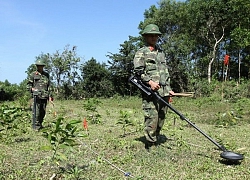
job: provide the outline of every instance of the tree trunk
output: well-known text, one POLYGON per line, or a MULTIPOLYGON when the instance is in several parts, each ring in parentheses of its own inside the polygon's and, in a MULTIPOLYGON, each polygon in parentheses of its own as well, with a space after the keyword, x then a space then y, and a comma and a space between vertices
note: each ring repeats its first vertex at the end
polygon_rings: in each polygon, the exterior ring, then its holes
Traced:
POLYGON ((211 82, 211 72, 212 64, 214 60, 214 59, 213 57, 209 63, 208 68, 208 81, 210 85, 211 82))
POLYGON ((238 50, 238 82, 240 85, 241 73, 240 74, 241 71, 241 61, 240 54, 240 50, 238 50))
MULTIPOLYGON (((226 68, 224 81, 228 80, 227 79, 228 73, 228 65, 226 65, 226 68)), ((223 73, 224 75, 224 72, 223 73)))
POLYGON ((209 62, 208 69, 208 82, 210 85, 211 81, 211 70, 213 62, 216 56, 216 52, 217 46, 223 38, 224 36, 224 27, 222 27, 223 31, 223 33, 219 40, 218 41, 215 35, 215 33, 213 33, 214 39, 215 39, 215 43, 213 49, 211 61, 209 62))

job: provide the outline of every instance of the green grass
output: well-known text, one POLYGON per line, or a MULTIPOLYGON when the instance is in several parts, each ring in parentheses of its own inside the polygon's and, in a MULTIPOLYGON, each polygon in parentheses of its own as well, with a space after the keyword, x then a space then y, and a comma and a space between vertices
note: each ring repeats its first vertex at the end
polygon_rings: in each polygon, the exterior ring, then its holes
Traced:
POLYGON ((138 98, 118 98, 100 99, 100 104, 90 104, 96 106, 96 110, 86 110, 86 100, 76 101, 55 101, 55 108, 48 104, 47 113, 44 124, 49 132, 54 127, 51 122, 56 122, 59 117, 63 117, 63 123, 67 123, 71 120, 82 120, 86 118, 88 122, 88 131, 84 130, 81 123, 78 126, 78 133, 84 134, 84 137, 75 137, 78 145, 58 150, 66 155, 67 160, 55 161, 51 160, 52 151, 39 150, 42 146, 49 145, 49 141, 43 136, 43 132, 36 132, 31 129, 29 118, 20 122, 24 123, 17 129, 11 129, 8 137, 2 136, 0 147, 0 179, 6 180, 13 179, 37 179, 35 180, 50 179, 53 175, 55 179, 109 180, 132 179, 141 179, 145 180, 166 179, 188 180, 199 179, 223 180, 238 179, 250 179, 250 174, 249 147, 250 141, 248 136, 250 127, 248 118, 249 116, 250 101, 246 98, 233 103, 226 101, 221 101, 215 98, 200 98, 196 99, 186 98, 174 98, 172 105, 205 132, 219 143, 223 143, 227 149, 244 154, 245 159, 238 164, 229 164, 220 158, 221 151, 212 143, 206 138, 171 111, 168 112, 167 119, 162 132, 168 139, 159 146, 151 148, 150 153, 145 150, 143 134, 143 116, 141 108, 141 100, 138 98), (131 176, 124 176, 125 171, 131 173, 131 176), (92 121, 96 116, 98 120, 92 121))

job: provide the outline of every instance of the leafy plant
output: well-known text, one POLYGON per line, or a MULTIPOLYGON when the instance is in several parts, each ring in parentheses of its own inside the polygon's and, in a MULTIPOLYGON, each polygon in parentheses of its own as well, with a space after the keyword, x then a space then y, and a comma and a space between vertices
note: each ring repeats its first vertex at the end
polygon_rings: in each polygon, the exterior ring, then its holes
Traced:
POLYGON ((235 150, 237 147, 236 143, 233 141, 227 141, 223 140, 220 136, 216 135, 215 134, 215 138, 216 138, 218 143, 224 146, 226 149, 235 150))
POLYGON ((83 168, 77 166, 71 165, 70 164, 67 170, 66 168, 66 171, 69 175, 70 180, 71 178, 76 180, 81 179, 80 177, 82 173, 83 175, 83 168))
POLYGON ((10 137, 15 136, 18 134, 18 133, 14 131, 19 128, 23 128, 25 123, 30 116, 28 113, 21 108, 16 106, 6 105, 8 104, 2 104, 2 105, 0 108, 0 138, 4 138, 6 140, 10 140, 10 137), (22 125, 22 126, 20 125, 21 123, 22 125), (7 138, 4 137, 9 137, 7 138))
POLYGON ((47 138, 49 142, 50 145, 44 146, 43 146, 39 149, 44 150, 51 150, 53 151, 52 160, 56 160, 57 162, 61 160, 67 160, 67 158, 64 154, 59 151, 60 149, 64 149, 66 148, 75 146, 77 144, 75 138, 78 137, 82 136, 82 135, 78 133, 77 125, 82 121, 78 120, 72 120, 69 122, 64 124, 63 122, 64 118, 63 117, 59 117, 56 122, 53 122, 53 124, 54 128, 49 130, 46 129, 42 130, 43 134, 43 136, 47 138))
POLYGON ((120 110, 120 116, 118 120, 117 124, 121 124, 122 126, 123 132, 123 136, 125 136, 127 129, 128 126, 134 126, 134 123, 131 118, 131 112, 120 110))
POLYGON ((27 109, 28 106, 30 102, 30 96, 26 95, 23 96, 18 98, 18 101, 19 103, 22 108, 23 109, 27 109))
POLYGON ((97 108, 100 103, 101 105, 101 101, 95 98, 91 98, 87 100, 83 105, 84 109, 89 112, 88 117, 89 115, 90 122, 93 124, 97 124, 101 123, 101 119, 100 121, 101 115, 98 113, 97 108))
POLYGON ((239 117, 234 111, 228 111, 223 113, 219 112, 216 114, 217 118, 215 124, 218 126, 222 127, 226 127, 236 125, 239 119, 240 119, 240 115, 239 117))
MULTIPOLYGON (((185 126, 187 126, 186 122, 182 121, 180 121, 179 126, 172 126, 170 121, 166 122, 168 123, 165 123, 164 129, 166 128, 170 137, 171 138, 175 139, 176 146, 178 147, 182 147, 182 149, 187 148, 189 148, 188 144, 185 140, 185 138, 183 138, 183 131, 185 128, 185 126)), ((170 149, 173 147, 169 146, 167 147, 170 149)), ((179 150, 181 150, 180 148, 179 150)))

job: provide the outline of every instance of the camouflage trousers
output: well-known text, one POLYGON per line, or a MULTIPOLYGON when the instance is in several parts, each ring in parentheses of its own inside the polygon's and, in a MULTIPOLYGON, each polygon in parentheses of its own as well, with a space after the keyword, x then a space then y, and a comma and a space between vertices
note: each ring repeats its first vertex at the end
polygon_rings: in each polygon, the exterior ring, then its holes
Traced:
MULTIPOLYGON (((157 136, 159 136, 161 130, 164 124, 165 118, 167 112, 167 108, 169 108, 163 103, 157 99, 153 97, 143 97, 142 107, 144 112, 144 116, 145 120, 144 125, 144 134, 147 141, 152 142, 156 142, 157 140, 157 136)), ((167 103, 169 99, 169 97, 163 97, 163 98, 167 103)))
MULTIPOLYGON (((36 122, 35 126, 38 128, 41 128, 42 126, 43 121, 46 113, 47 99, 41 99, 37 98, 36 101, 36 122)), ((32 111, 34 114, 34 107, 33 105, 32 111)))

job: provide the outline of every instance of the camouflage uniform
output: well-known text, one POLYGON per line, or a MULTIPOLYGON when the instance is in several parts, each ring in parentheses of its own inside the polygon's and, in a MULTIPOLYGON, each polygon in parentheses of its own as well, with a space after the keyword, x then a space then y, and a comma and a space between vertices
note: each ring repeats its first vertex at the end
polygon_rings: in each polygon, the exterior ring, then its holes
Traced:
MULTIPOLYGON (((171 91, 170 82, 170 78, 169 73, 166 62, 165 54, 161 50, 156 47, 152 50, 146 45, 138 50, 135 55, 134 60, 134 70, 135 74, 139 75, 142 80, 146 85, 151 80, 158 83, 162 87, 157 91, 164 100, 168 102, 169 98, 169 91, 171 91)), ((145 123, 144 133, 147 141, 152 142, 156 142, 160 132, 163 126, 165 118, 165 115, 167 111, 167 107, 160 101, 156 98, 152 96, 149 97, 142 92, 142 106, 144 113, 145 120, 144 125, 145 123)))
MULTIPOLYGON (((33 95, 32 88, 34 88, 39 91, 36 99, 36 129, 38 129, 42 128, 43 119, 44 119, 46 113, 46 109, 47 103, 49 96, 49 84, 50 86, 49 74, 43 70, 42 73, 35 71, 30 74, 27 85, 27 88, 33 95)), ((39 65, 37 62, 36 65, 39 65)))

